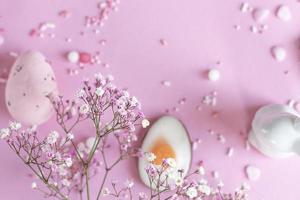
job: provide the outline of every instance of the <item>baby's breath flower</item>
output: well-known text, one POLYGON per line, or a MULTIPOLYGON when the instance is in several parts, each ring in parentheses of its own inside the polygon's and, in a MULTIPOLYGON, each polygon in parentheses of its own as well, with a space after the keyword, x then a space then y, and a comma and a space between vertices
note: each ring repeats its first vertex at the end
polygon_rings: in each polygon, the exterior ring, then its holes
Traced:
POLYGON ((156 155, 154 153, 150 152, 147 152, 144 154, 146 159, 148 162, 152 162, 156 159, 156 155))
POLYGON ((69 187, 71 184, 71 182, 69 180, 65 179, 64 178, 61 182, 63 186, 69 187))
POLYGON ((82 105, 81 105, 79 109, 79 113, 84 115, 89 113, 90 111, 90 106, 88 104, 84 104, 82 105))
POLYGON ((31 187, 32 189, 36 189, 37 187, 37 183, 36 182, 32 182, 31 187))
POLYGON ((55 131, 52 131, 47 138, 47 142, 50 144, 52 144, 56 143, 59 137, 59 133, 55 131))
POLYGON ((0 138, 3 139, 7 138, 10 134, 10 129, 6 128, 4 128, 0 130, 0 138))
POLYGON ((109 189, 105 187, 106 188, 103 188, 102 192, 102 196, 108 196, 110 193, 109 189))
POLYGON ((67 135, 67 139, 72 140, 74 139, 74 135, 72 133, 68 133, 67 135))
POLYGON ((102 97, 105 92, 105 91, 102 87, 98 87, 97 89, 96 87, 95 93, 98 97, 102 97))
POLYGON ((9 126, 11 130, 16 131, 17 131, 22 127, 20 123, 16 122, 10 122, 9 126))
POLYGON ((211 188, 207 185, 203 184, 199 184, 201 185, 198 185, 197 190, 198 188, 198 191, 206 195, 207 196, 209 196, 211 193, 211 188))
POLYGON ((127 188, 132 188, 134 186, 134 182, 131 180, 126 180, 125 185, 127 188))
POLYGON ((71 167, 73 163, 72 158, 66 158, 65 161, 65 163, 67 167, 71 167))
POLYGON ((174 168, 176 168, 176 160, 173 158, 168 158, 166 159, 166 163, 167 163, 169 167, 174 168))
POLYGON ((142 126, 143 128, 147 128, 150 124, 149 120, 145 119, 143 119, 142 122, 142 126))
POLYGON ((196 188, 194 187, 189 187, 186 192, 186 195, 191 199, 195 198, 196 196, 197 198, 198 193, 196 188))
POLYGON ((202 165, 200 166, 199 167, 197 170, 198 173, 203 176, 204 174, 205 176, 205 170, 203 166, 202 165))
POLYGON ((82 89, 80 89, 77 91, 75 96, 78 98, 84 98, 86 95, 85 91, 82 89))
POLYGON ((178 186, 182 186, 182 185, 184 182, 183 178, 179 176, 177 176, 177 178, 175 180, 175 185, 178 186))

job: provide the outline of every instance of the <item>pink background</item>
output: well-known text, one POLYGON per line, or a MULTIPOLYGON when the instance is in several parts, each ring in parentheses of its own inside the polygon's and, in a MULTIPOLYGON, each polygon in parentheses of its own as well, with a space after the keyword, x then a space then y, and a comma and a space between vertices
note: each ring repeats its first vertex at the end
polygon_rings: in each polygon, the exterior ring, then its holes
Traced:
MULTIPOLYGON (((183 1, 165 0, 122 0, 118 12, 111 14, 99 34, 94 34, 92 30, 84 27, 84 16, 97 14, 97 0, 0 0, 0 28, 4 29, 0 34, 4 36, 5 42, 0 48, 0 68, 9 67, 12 62, 7 53, 11 51, 18 52, 33 49, 43 52, 52 63, 57 77, 61 93, 70 97, 79 86, 83 77, 91 77, 94 72, 99 71, 105 74, 114 74, 117 85, 125 87, 142 102, 144 111, 151 120, 164 114, 166 109, 170 109, 172 114, 183 120, 193 139, 199 138, 203 141, 194 153, 194 163, 204 160, 207 169, 219 171, 220 177, 225 184, 225 191, 232 191, 243 182, 247 180, 243 170, 245 165, 250 164, 257 166, 262 170, 261 178, 255 182, 250 182, 251 188, 250 199, 281 200, 295 200, 300 198, 299 184, 300 176, 300 160, 296 157, 282 160, 270 159, 253 150, 247 151, 245 147, 245 136, 249 130, 252 117, 258 107, 270 103, 284 103, 289 99, 300 100, 300 54, 299 50, 300 24, 300 3, 295 0, 248 0, 252 6, 269 8, 272 13, 265 23, 270 27, 262 34, 252 34, 249 27, 257 24, 252 18, 250 13, 243 14, 238 10, 242 1, 236 0, 225 1, 215 0, 187 0, 183 1), (66 72, 66 68, 77 68, 68 62, 63 55, 70 50, 78 50, 90 52, 101 51, 101 59, 109 64, 110 68, 100 66, 88 66, 76 76, 71 76, 66 72), (39 22, 52 21, 58 26, 52 32, 56 34, 56 38, 30 38, 28 32, 33 28, 37 27, 39 22), (290 22, 282 22, 274 16, 275 9, 283 2, 291 7, 293 17, 290 22), (203 105, 203 110, 199 112, 196 107, 201 104, 202 97, 212 91, 218 91, 218 105, 212 108, 203 105), (272 45, 284 45, 288 54, 286 61, 280 63, 274 60, 269 52, 272 45), (221 78, 217 83, 206 80, 205 73, 210 67, 214 67, 217 61, 221 61, 221 66, 216 66, 221 72, 221 78), (209 128, 227 137, 225 145, 218 142, 216 136, 208 133, 209 128), (58 16, 58 12, 64 9, 71 11, 73 16, 66 20, 58 16), (226 156, 227 147, 233 147, 235 151, 232 159, 226 156), (171 87, 165 87, 160 83, 164 80, 172 81, 171 87), (182 98, 188 99, 185 105, 179 105, 178 101, 182 98), (101 39, 107 39, 107 45, 102 47, 99 43, 101 39), (165 39, 169 45, 163 46, 159 43, 159 39, 165 39), (215 118, 210 114, 214 111, 219 111, 219 117, 215 118), (234 25, 241 25, 241 31, 234 30, 234 25), (71 43, 64 42, 67 37, 74 39, 71 43), (174 106, 180 108, 179 112, 172 111, 174 106), (85 32, 84 36, 80 35, 81 30, 85 32), (288 69, 288 74, 283 73, 288 69)), ((31 180, 25 175, 29 172, 11 152, 3 142, 0 146, 1 164, 0 177, 0 199, 15 200, 25 199, 37 200, 42 198, 41 194, 30 189, 31 180)), ((123 181, 131 177, 136 183, 135 191, 146 190, 138 179, 135 160, 125 162, 113 171, 113 176, 123 181)), ((4 84, 0 88, 0 127, 5 127, 10 118, 4 103, 4 84)), ((91 129, 82 129, 76 134, 91 135, 91 129)), ((46 134, 51 128, 52 121, 42 128, 46 134)), ((94 190, 99 184, 99 177, 93 180, 94 190)), ((207 177, 211 177, 209 171, 207 177)))

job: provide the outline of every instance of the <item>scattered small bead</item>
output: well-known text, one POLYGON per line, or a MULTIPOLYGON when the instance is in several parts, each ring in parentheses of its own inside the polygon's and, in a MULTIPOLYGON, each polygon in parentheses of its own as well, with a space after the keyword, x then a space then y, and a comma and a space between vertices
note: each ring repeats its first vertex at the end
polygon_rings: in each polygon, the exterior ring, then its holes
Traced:
POLYGON ((224 136, 225 135, 220 134, 219 133, 217 138, 219 142, 224 143, 226 142, 226 140, 224 136))
POLYGON ((217 104, 217 99, 216 94, 212 93, 211 93, 207 95, 205 95, 202 99, 202 103, 208 106, 216 106, 217 104))
POLYGON ((254 9, 253 13, 253 17, 255 21, 260 23, 264 21, 268 18, 270 14, 270 10, 263 8, 257 8, 255 9, 254 9))
POLYGON ((234 149, 231 147, 230 146, 227 150, 226 154, 228 157, 232 157, 234 152, 234 149))
POLYGON ((103 39, 99 41, 99 43, 100 45, 105 46, 107 42, 105 39, 103 39))
POLYGON ((67 57, 69 62, 74 63, 78 63, 80 56, 80 54, 76 51, 72 51, 68 53, 67 57))
POLYGON ((239 25, 234 25, 235 30, 240 30, 241 28, 241 26, 239 25))
POLYGON ((287 21, 291 20, 292 16, 291 11, 289 7, 285 5, 280 5, 282 6, 279 6, 276 12, 276 14, 277 18, 278 18, 283 21, 287 21))
POLYGON ((258 33, 258 28, 255 26, 250 26, 250 31, 255 34, 258 33))
POLYGON ((219 172, 217 171, 212 171, 212 176, 214 179, 218 179, 219 177, 219 172))
POLYGON ((287 55, 285 48, 284 48, 280 46, 274 46, 271 48, 271 52, 273 56, 277 61, 281 62, 285 60, 287 55))
POLYGON ((240 10, 242 13, 246 13, 246 12, 250 11, 250 4, 246 2, 245 2, 241 4, 240 10))
POLYGON ((173 109, 175 112, 179 112, 180 109, 178 107, 174 107, 173 109))
POLYGON ((72 38, 69 37, 64 40, 68 43, 71 43, 72 42, 72 38))
POLYGON ((166 46, 167 44, 166 40, 164 39, 160 39, 159 41, 162 46, 166 46))
POLYGON ((56 28, 56 25, 52 22, 44 22, 46 23, 41 23, 39 27, 39 31, 43 32, 47 30, 48 29, 52 29, 56 28))
POLYGON ((247 177, 250 181, 256 181, 260 178, 261 172, 261 170, 260 169, 256 167, 251 165, 247 165, 245 168, 245 172, 247 177))
POLYGON ((84 64, 89 63, 91 63, 91 55, 88 53, 84 52, 80 52, 79 55, 79 62, 84 64))
POLYGON ((172 86, 171 85, 171 82, 169 81, 165 81, 167 80, 161 82, 163 86, 168 87, 172 86))
POLYGON ((202 111, 203 110, 201 106, 199 104, 196 108, 197 111, 202 111))
POLYGON ((220 78, 220 71, 217 69, 210 69, 208 73, 208 79, 211 81, 218 81, 220 78))
POLYGON ((184 105, 186 102, 186 98, 181 98, 183 99, 180 99, 178 103, 181 105, 184 105))
POLYGON ((57 14, 61 17, 65 18, 66 19, 71 17, 72 13, 71 12, 66 10, 63 10, 61 11, 57 14))

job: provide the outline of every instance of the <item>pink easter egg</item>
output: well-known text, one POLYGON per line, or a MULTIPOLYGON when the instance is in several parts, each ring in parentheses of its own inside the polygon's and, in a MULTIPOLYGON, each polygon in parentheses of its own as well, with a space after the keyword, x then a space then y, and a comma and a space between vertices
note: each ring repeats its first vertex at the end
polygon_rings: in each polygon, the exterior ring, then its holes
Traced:
POLYGON ((14 119, 26 125, 39 125, 45 122, 52 116, 53 112, 53 108, 51 103, 47 95, 57 95, 58 91, 54 73, 50 65, 42 54, 38 52, 29 51, 29 52, 24 53, 16 60, 11 69, 7 82, 5 94, 6 102, 7 107, 9 112, 14 119))

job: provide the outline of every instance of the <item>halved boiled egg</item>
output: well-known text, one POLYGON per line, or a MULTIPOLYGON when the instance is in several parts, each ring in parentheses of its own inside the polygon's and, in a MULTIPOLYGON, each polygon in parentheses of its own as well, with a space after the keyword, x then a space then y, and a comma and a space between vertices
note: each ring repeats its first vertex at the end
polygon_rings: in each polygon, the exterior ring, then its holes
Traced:
POLYGON ((150 187, 149 177, 145 169, 151 164, 158 166, 162 165, 165 160, 171 159, 176 161, 176 169, 181 170, 182 176, 185 176, 189 170, 192 158, 192 151, 190 139, 186 129, 181 122, 177 119, 173 117, 169 116, 164 116, 155 122, 149 130, 144 140, 141 148, 143 152, 152 154, 153 158, 151 162, 143 157, 139 158, 138 166, 141 179, 146 185, 150 187))

